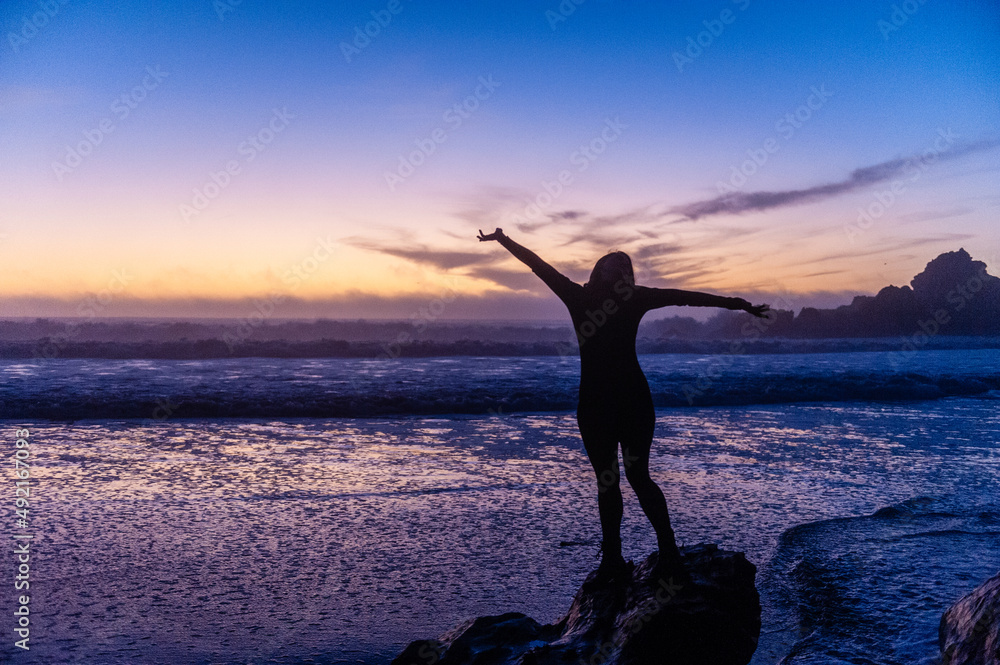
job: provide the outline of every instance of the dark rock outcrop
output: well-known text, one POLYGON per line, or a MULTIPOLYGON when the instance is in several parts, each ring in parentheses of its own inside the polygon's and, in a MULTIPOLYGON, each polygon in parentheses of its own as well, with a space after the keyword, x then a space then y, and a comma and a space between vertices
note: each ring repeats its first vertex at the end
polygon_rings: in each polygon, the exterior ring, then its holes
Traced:
POLYGON ((1000 573, 981 585, 950 607, 943 615, 939 627, 939 644, 942 655, 942 665, 1000 665, 1000 573))
POLYGON ((646 336, 715 339, 738 339, 744 341, 749 337, 796 338, 854 338, 917 337, 921 347, 931 338, 939 336, 983 336, 1000 334, 1000 278, 988 273, 986 263, 975 259, 963 248, 955 251, 943 253, 927 263, 923 271, 913 277, 909 285, 884 287, 874 296, 856 295, 850 304, 831 309, 804 307, 796 317, 789 311, 777 311, 766 320, 752 320, 748 314, 724 311, 702 324, 692 322, 684 327, 670 319, 644 324, 642 331, 646 336))
POLYGON ((761 626, 759 597, 754 584, 756 569, 741 553, 722 551, 710 543, 681 549, 692 581, 681 583, 669 574, 657 575, 655 552, 633 570, 630 577, 615 581, 601 580, 592 571, 578 591, 566 615, 554 624, 542 625, 523 614, 515 612, 469 620, 435 640, 416 640, 392 661, 392 665, 548 665, 553 664, 622 665, 747 665, 756 648, 761 626))

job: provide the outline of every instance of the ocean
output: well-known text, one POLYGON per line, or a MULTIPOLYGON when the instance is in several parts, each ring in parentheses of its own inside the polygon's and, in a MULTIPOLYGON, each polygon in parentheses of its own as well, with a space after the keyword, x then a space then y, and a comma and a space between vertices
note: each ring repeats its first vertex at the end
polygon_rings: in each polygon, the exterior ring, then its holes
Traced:
MULTIPOLYGON (((361 663, 385 664, 412 639, 436 636, 471 617, 519 610, 544 623, 558 619, 587 573, 596 566, 599 535, 595 483, 577 432, 574 413, 578 358, 570 356, 505 358, 133 360, 0 360, 0 429, 12 461, 17 428, 30 430, 31 510, 24 529, 14 523, 14 461, 8 462, 8 534, 30 536, 30 652, 15 648, 13 608, 21 591, 5 591, 0 658, 25 663, 361 663)), ((1000 349, 728 356, 641 355, 658 410, 650 472, 664 490, 680 545, 709 542, 744 553, 757 567, 765 623, 754 665, 859 663, 922 665, 936 663, 938 620, 946 607, 1000 569, 1000 349)), ((625 482, 624 555, 637 560, 655 550, 655 536, 625 482)), ((18 564, 10 553, 3 563, 10 581, 18 564)))

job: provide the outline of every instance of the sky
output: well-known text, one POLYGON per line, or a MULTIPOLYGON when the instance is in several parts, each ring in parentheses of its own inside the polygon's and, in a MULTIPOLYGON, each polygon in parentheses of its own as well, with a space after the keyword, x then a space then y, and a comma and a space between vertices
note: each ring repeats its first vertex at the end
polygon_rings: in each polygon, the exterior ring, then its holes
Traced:
POLYGON ((837 306, 889 284, 904 285, 936 255, 962 247, 1000 274, 1000 13, 996 2, 944 1, 802 3, 739 0, 662 3, 591 0, 473 3, 398 0, 274 3, 261 0, 121 1, 0 2, 0 250, 7 261, 0 279, 0 317, 245 317, 257 312, 276 317, 559 320, 566 312, 540 281, 496 243, 479 243, 475 234, 499 228, 582 284, 597 258, 614 249, 631 254, 641 284, 736 295, 790 309, 837 306))

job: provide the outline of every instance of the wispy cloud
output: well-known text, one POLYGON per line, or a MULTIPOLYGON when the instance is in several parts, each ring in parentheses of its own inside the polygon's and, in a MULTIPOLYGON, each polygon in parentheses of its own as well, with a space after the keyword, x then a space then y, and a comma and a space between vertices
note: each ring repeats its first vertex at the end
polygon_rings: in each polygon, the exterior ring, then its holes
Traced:
POLYGON ((899 252, 929 245, 940 245, 954 247, 957 243, 975 238, 974 234, 947 233, 919 238, 889 238, 870 249, 863 251, 838 252, 807 260, 795 265, 814 265, 822 262, 855 259, 859 257, 883 255, 892 252, 899 252))
POLYGON ((682 252, 684 248, 679 243, 655 243, 648 245, 644 245, 631 253, 633 259, 640 260, 655 259, 682 252))
MULTIPOLYGON (((607 251, 624 250, 632 256, 637 272, 645 272, 644 278, 656 281, 666 280, 679 288, 709 278, 718 270, 717 261, 691 257, 691 241, 706 242, 706 238, 728 241, 760 232, 760 228, 750 228, 744 225, 700 227, 697 238, 686 243, 675 213, 664 202, 641 206, 614 213, 601 213, 577 208, 549 211, 528 222, 509 223, 521 212, 528 193, 510 189, 492 188, 482 191, 454 215, 465 222, 474 222, 477 228, 490 229, 497 225, 512 233, 531 235, 544 228, 548 231, 546 241, 559 254, 565 248, 571 248, 572 257, 543 257, 567 275, 579 282, 586 281, 595 260, 607 251)), ((467 273, 516 290, 531 286, 531 280, 525 280, 483 263, 467 273)), ((450 236, 466 240, 466 235, 445 233, 450 236)), ((531 240, 517 239, 530 246, 531 240)))
MULTIPOLYGON (((693 202, 672 208, 671 212, 692 220, 723 214, 738 214, 762 211, 792 205, 815 202, 848 193, 861 188, 890 180, 903 175, 922 159, 917 154, 909 157, 895 159, 856 169, 845 179, 802 189, 777 191, 741 192, 726 194, 712 198, 693 202)), ((950 161, 964 156, 997 148, 1000 144, 1000 139, 993 138, 957 144, 949 149, 938 153, 937 161, 950 161)))
POLYGON ((473 268, 468 272, 468 276, 490 281, 498 285, 514 291, 544 292, 544 285, 534 273, 529 270, 511 270, 493 267, 481 266, 473 268))
POLYGON ((931 221, 961 216, 965 215, 974 211, 972 207, 963 205, 954 208, 922 211, 897 216, 898 221, 913 223, 925 221, 931 221))
MULTIPOLYGON (((855 169, 844 179, 799 189, 731 193, 675 206, 663 203, 637 207, 618 214, 600 214, 585 210, 573 209, 547 211, 533 219, 525 220, 523 212, 531 193, 511 188, 490 188, 473 197, 455 216, 465 221, 473 222, 480 228, 514 226, 518 232, 530 234, 546 228, 565 229, 563 245, 583 244, 599 251, 613 246, 618 247, 644 239, 659 239, 670 235, 669 225, 721 215, 737 215, 820 201, 842 195, 899 177, 908 177, 920 167, 921 155, 911 155, 855 169)), ((955 141, 949 148, 937 152, 936 162, 953 160, 1000 147, 1000 137, 968 142, 955 141)), ((942 213, 942 217, 964 214, 957 212, 942 213)))
POLYGON ((353 237, 342 240, 347 244, 358 248, 390 255, 445 270, 481 264, 491 264, 497 262, 497 257, 485 252, 468 252, 432 249, 424 245, 416 245, 408 247, 403 247, 385 244, 362 238, 353 237))

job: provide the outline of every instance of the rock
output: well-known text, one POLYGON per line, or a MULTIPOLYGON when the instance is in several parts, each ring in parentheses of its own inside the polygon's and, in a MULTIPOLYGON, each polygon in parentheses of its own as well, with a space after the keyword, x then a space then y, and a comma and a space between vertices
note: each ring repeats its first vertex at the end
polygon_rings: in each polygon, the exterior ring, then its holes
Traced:
POLYGON ((942 665, 1000 665, 1000 574, 991 578, 954 604, 943 614, 939 627, 939 644, 942 655, 942 665))
POLYGON ((681 549, 691 581, 682 584, 671 574, 658 575, 655 569, 658 554, 654 552, 636 568, 630 561, 631 574, 619 580, 602 580, 592 571, 578 591, 567 613, 556 624, 542 625, 523 614, 514 612, 469 620, 435 640, 416 640, 392 661, 392 665, 552 665, 556 664, 595 665, 747 665, 756 648, 761 626, 761 607, 754 583, 756 568, 741 553, 722 551, 711 543, 681 549))

